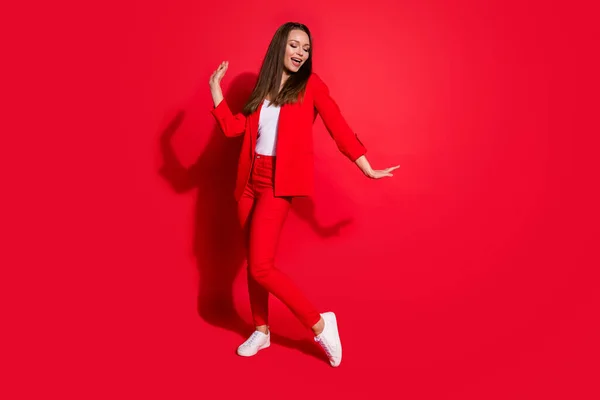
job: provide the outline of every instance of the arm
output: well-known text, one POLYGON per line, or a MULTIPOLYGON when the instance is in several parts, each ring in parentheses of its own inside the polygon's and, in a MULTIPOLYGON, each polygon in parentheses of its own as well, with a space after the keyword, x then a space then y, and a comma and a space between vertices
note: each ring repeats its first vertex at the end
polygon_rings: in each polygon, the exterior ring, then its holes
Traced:
POLYGON ((228 137, 233 137, 242 135, 245 132, 246 118, 241 112, 233 115, 224 98, 220 84, 220 82, 224 75, 228 66, 228 62, 223 62, 216 71, 214 71, 209 80, 209 84, 213 101, 215 107, 211 111, 223 133, 228 137))
POLYGON ((391 167, 383 170, 374 170, 371 166, 365 155, 366 149, 355 133, 351 129, 343 117, 337 104, 330 95, 327 87, 323 81, 314 73, 310 76, 314 83, 314 96, 315 108, 321 116, 327 129, 337 145, 339 150, 348 158, 355 163, 364 174, 370 178, 377 179, 389 176, 394 176, 391 172, 400 166, 391 167))
POLYGON ((317 111, 321 117, 329 133, 334 140, 340 152, 353 162, 366 153, 366 149, 352 130, 342 115, 338 105, 330 95, 329 90, 325 83, 321 80, 319 76, 314 73, 311 76, 314 87, 314 104, 317 111))
POLYGON ((226 137, 234 137, 242 135, 245 132, 246 118, 241 112, 233 115, 225 100, 223 98, 211 111, 211 112, 226 137))

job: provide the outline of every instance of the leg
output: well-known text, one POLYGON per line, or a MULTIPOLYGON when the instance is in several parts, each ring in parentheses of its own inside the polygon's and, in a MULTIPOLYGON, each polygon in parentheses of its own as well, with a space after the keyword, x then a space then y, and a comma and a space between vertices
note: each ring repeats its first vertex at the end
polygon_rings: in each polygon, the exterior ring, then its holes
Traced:
POLYGON ((280 233, 289 210, 292 198, 275 197, 271 188, 261 190, 255 206, 250 223, 249 250, 249 272, 255 281, 285 304, 308 329, 312 329, 321 319, 320 315, 315 308, 289 278, 274 266, 275 255, 280 233))
MULTIPOLYGON (((267 290, 257 283, 248 270, 247 278, 251 310, 253 318, 254 324, 257 330, 266 334, 268 331, 268 298, 269 294, 267 290)), ((243 230, 244 242, 247 254, 248 254, 249 244, 250 221, 252 217, 253 209, 255 205, 255 199, 253 191, 250 187, 247 187, 238 203, 238 217, 243 230)))

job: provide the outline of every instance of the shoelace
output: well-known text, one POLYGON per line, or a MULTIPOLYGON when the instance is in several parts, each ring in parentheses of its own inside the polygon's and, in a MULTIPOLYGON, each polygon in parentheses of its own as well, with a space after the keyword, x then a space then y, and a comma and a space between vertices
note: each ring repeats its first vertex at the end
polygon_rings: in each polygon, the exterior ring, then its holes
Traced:
POLYGON ((258 332, 256 331, 252 333, 252 334, 244 344, 244 346, 248 346, 252 345, 254 341, 255 341, 258 336, 258 332))
POLYGON ((333 352, 332 347, 326 340, 325 338, 319 338, 317 337, 316 339, 320 344, 326 353, 328 357, 331 357, 333 352))

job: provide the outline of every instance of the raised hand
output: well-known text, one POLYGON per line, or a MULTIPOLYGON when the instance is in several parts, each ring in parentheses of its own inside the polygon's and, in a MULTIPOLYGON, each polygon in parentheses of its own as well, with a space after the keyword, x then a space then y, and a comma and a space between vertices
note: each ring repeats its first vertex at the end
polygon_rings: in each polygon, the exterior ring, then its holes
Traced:
POLYGON ((228 61, 223 61, 215 71, 211 75, 209 80, 209 84, 211 88, 215 87, 220 86, 221 81, 225 74, 228 68, 228 61))
POLYGON ((212 74, 209 79, 209 84, 211 93, 215 107, 217 107, 224 99, 220 83, 226 72, 228 67, 228 61, 223 61, 219 66, 212 74))

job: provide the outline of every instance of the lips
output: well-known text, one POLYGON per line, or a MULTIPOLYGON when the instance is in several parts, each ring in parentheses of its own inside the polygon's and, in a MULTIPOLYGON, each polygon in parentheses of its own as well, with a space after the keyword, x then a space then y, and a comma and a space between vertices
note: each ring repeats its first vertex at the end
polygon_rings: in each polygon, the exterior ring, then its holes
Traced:
POLYGON ((301 65, 302 61, 301 59, 297 58, 291 58, 293 65, 297 66, 301 65))

